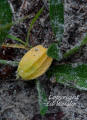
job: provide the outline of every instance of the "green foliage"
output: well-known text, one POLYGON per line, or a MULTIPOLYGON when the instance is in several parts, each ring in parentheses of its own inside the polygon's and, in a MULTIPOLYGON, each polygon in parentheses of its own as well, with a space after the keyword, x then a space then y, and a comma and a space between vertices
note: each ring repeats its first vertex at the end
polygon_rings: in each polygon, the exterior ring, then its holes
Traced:
MULTIPOLYGON (((12 13, 10 7, 10 6, 7 0, 0 0, 0 28, 6 25, 7 25, 7 24, 12 22, 12 13)), ((10 28, 11 27, 7 27, 9 28, 1 31, 0 29, 0 45, 2 43, 8 33, 8 32, 10 28)))
MULTIPOLYGON (((69 57, 79 51, 80 48, 87 44, 87 35, 85 36, 83 40, 76 45, 71 49, 69 50, 61 56, 61 52, 59 46, 63 35, 64 29, 64 9, 63 0, 50 0, 50 16, 53 30, 55 34, 56 38, 58 41, 58 43, 53 44, 49 47, 47 52, 48 56, 49 56, 59 61, 62 59, 68 58, 69 57)), ((83 64, 81 65, 77 65, 77 67, 73 68, 72 65, 61 65, 52 67, 52 69, 48 71, 49 75, 55 76, 58 83, 62 83, 62 84, 70 86, 68 87, 73 87, 84 90, 87 90, 87 65, 83 64)))
POLYGON ((41 86, 39 80, 37 80, 36 85, 38 93, 38 98, 40 109, 40 113, 41 115, 45 115, 48 109, 48 106, 46 106, 47 102, 47 99, 46 94, 43 87, 42 88, 42 84, 41 86))
MULTIPOLYGON (((45 7, 42 7, 35 16, 32 20, 30 26, 28 30, 26 41, 27 42, 22 42, 24 41, 20 39, 13 35, 8 35, 7 37, 13 40, 15 40, 19 42, 28 47, 29 42, 28 44, 29 40, 28 42, 30 34, 30 33, 35 23, 41 14, 44 8, 45 7)), ((8 29, 9 25, 11 26, 18 23, 18 22, 22 22, 23 21, 29 17, 29 16, 30 15, 26 16, 18 21, 14 22, 10 25, 9 23, 7 27, 8 29)), ((5 29, 4 27, 3 29, 5 29)), ((30 45, 29 47, 31 47, 30 45)))
MULTIPOLYGON (((24 17, 25 18, 22 18, 19 20, 15 22, 12 22, 12 14, 9 3, 8 4, 7 0, 0 0, 0 43, 1 45, 7 35, 9 30, 11 26, 20 23, 18 22, 22 22, 29 17, 29 15, 24 17)), ((8 35, 8 37, 14 40, 16 40, 23 44, 23 45, 28 46, 28 41, 31 29, 32 29, 34 24, 41 14, 44 8, 45 7, 42 7, 35 16, 31 22, 27 35, 26 42, 24 42, 20 39, 12 35, 8 35)))
POLYGON ((26 46, 28 46, 28 42, 30 34, 31 31, 35 23, 43 11, 44 7, 42 7, 37 13, 35 16, 32 20, 28 30, 26 41, 26 46))
POLYGON ((53 45, 52 43, 48 49, 47 54, 48 56, 53 58, 57 60, 59 60, 60 56, 60 54, 58 46, 56 43, 53 43, 53 45))
POLYGON ((57 60, 61 59, 58 57, 61 57, 60 53, 61 53, 58 46, 60 43, 62 39, 64 30, 64 5, 63 0, 50 0, 50 11, 49 9, 50 13, 50 18, 52 26, 55 36, 57 40, 57 43, 53 44, 48 48, 48 53, 47 51, 48 56, 49 56, 57 60))
POLYGON ((53 30, 55 34, 57 40, 60 42, 63 36, 64 28, 64 5, 63 0, 50 0, 50 17, 52 25, 53 30))
POLYGON ((55 76, 58 83, 61 83, 67 86, 77 88, 81 90, 87 90, 87 65, 85 64, 79 65, 81 64, 74 64, 70 65, 69 63, 69 65, 65 64, 64 65, 60 65, 52 67, 48 72, 48 76, 54 75, 55 76))

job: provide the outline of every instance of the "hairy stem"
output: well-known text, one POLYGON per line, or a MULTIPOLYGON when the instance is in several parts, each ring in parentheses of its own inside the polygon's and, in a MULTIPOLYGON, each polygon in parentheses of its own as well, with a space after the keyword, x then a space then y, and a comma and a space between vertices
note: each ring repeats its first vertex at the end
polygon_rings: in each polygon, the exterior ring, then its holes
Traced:
POLYGON ((79 49, 83 46, 87 44, 87 34, 82 41, 77 45, 68 51, 63 55, 64 60, 65 59, 74 54, 77 52, 78 52, 79 49))
POLYGON ((15 61, 2 60, 0 60, 0 64, 9 65, 14 66, 12 67, 18 66, 19 62, 15 61))

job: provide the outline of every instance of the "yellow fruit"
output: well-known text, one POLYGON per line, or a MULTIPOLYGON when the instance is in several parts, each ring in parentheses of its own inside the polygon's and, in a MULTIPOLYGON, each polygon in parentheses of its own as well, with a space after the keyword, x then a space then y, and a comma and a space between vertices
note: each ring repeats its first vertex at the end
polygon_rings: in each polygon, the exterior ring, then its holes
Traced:
POLYGON ((51 64, 53 60, 53 59, 47 56, 46 51, 47 53, 47 48, 45 48, 41 45, 36 45, 38 46, 34 47, 25 54, 21 60, 19 64, 18 68, 17 72, 18 70, 18 75, 20 76, 25 80, 31 80, 36 78, 40 76, 45 73, 51 64))

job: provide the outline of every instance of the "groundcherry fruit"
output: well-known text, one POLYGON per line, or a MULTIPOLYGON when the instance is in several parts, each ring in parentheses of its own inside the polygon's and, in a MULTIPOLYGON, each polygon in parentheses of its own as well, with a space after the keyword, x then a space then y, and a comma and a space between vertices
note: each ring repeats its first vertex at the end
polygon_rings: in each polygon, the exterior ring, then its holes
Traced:
POLYGON ((52 58, 47 56, 47 48, 46 48, 41 45, 38 45, 34 47, 27 52, 23 57, 19 63, 18 70, 17 69, 18 75, 19 76, 24 80, 30 80, 35 79, 42 75, 47 71, 51 64, 53 60, 52 58))

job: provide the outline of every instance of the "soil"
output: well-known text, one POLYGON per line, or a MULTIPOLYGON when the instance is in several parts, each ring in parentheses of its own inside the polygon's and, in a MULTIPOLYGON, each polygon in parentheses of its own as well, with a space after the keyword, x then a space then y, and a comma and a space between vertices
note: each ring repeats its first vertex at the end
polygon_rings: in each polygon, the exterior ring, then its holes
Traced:
MULTIPOLYGON (((70 88, 66 86, 57 83, 56 84, 53 76, 49 79, 45 73, 42 77, 39 78, 39 79, 44 88, 48 98, 51 94, 55 96, 78 96, 79 94, 79 98, 75 106, 50 106, 45 116, 41 116, 40 113, 38 102, 38 96, 36 87, 34 79, 33 81, 31 81, 27 82, 20 79, 16 81, 16 73, 17 67, 11 67, 7 65, 0 65, 1 66, 0 71, 0 120, 87 120, 87 92, 85 91, 80 91, 76 89, 70 88)), ((29 14, 30 16, 29 18, 22 23, 15 25, 11 28, 10 33, 20 38, 24 41, 25 41, 30 22, 35 15, 38 11, 44 4, 45 8, 39 19, 36 22, 31 32, 29 40, 29 45, 34 46, 40 44, 41 44, 46 47, 48 47, 51 43, 55 42, 55 37, 54 37, 50 23, 49 12, 48 7, 47 0, 9 0, 9 2, 11 6, 13 14, 13 21, 19 19, 24 16, 29 14)), ((61 49, 64 53, 75 45, 79 43, 79 42, 84 36, 87 30, 87 21, 86 23, 87 17, 87 2, 84 0, 65 0, 65 28, 64 35, 61 46, 61 49)), ((26 50, 15 49, 11 48, 0 48, 0 59, 13 60, 17 60, 19 61, 24 54, 25 54, 26 50)), ((63 62, 67 62, 74 63, 81 62, 86 63, 87 59, 87 46, 84 46, 80 51, 68 59, 63 62)), ((8 43, 14 43, 16 42, 9 39, 6 39, 5 42, 8 43)), ((53 65, 58 62, 54 61, 53 65)))

